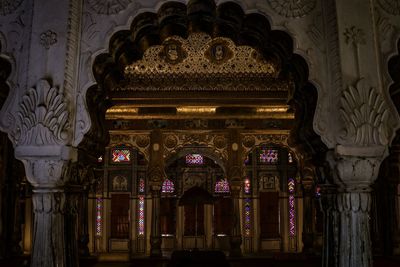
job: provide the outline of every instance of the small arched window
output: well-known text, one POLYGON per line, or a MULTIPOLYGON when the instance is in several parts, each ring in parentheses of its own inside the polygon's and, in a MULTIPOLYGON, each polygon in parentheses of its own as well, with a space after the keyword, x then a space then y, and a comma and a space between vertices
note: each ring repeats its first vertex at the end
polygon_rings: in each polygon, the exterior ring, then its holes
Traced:
POLYGON ((162 186, 162 193, 173 193, 175 191, 174 184, 172 181, 167 178, 166 178, 163 183, 162 186))

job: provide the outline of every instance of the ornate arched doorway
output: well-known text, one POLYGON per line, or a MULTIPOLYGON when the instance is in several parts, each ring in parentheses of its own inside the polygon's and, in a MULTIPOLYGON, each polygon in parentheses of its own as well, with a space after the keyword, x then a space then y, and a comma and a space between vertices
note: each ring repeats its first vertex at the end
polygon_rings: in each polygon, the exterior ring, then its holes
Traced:
MULTIPOLYGON (((255 146, 253 140, 286 142, 292 131, 295 135, 294 140, 317 139, 315 143, 308 143, 310 148, 321 142, 310 126, 315 109, 316 89, 308 80, 308 67, 303 58, 293 52, 293 42, 290 36, 282 31, 272 30, 266 17, 256 13, 245 14, 240 6, 229 1, 216 7, 214 1, 190 1, 188 5, 172 2, 163 4, 157 13, 142 13, 133 20, 130 30, 117 32, 110 40, 110 53, 97 56, 93 69, 99 86, 110 101, 110 107, 105 114, 106 124, 112 139, 117 138, 128 141, 141 149, 149 161, 146 182, 147 199, 143 205, 148 211, 136 210, 145 214, 152 213, 145 221, 150 225, 140 233, 141 241, 129 246, 134 253, 149 253, 153 255, 161 253, 163 227, 160 222, 163 199, 161 191, 163 181, 169 177, 165 172, 169 157, 181 149, 190 146, 211 148, 216 161, 220 161, 232 192, 232 213, 234 223, 230 232, 229 248, 232 255, 240 255, 242 242, 240 194, 245 174, 244 153, 255 146), (301 97, 303 89, 310 97, 301 97), (297 121, 296 114, 302 117, 297 121)), ((288 250, 279 245, 272 250, 288 250)), ((103 246, 108 242, 102 239, 103 246)))

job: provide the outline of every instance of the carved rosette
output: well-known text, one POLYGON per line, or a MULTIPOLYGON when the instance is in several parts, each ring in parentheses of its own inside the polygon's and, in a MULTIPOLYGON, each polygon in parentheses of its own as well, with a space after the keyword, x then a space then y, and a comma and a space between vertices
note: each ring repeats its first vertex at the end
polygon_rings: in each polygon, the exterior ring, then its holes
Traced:
POLYGON ((22 98, 22 100, 19 105, 19 112, 17 113, 16 128, 14 135, 15 143, 18 145, 59 145, 67 143, 69 134, 68 132, 70 127, 68 122, 69 116, 68 104, 62 90, 51 86, 47 80, 41 79, 35 88, 30 88, 22 98))
POLYGON ((298 18, 303 17, 307 15, 313 10, 315 9, 316 4, 316 0, 270 0, 269 3, 272 9, 277 13, 282 16, 289 18, 298 18))
POLYGON ((354 145, 361 146, 381 145, 386 146, 389 142, 389 130, 388 119, 390 114, 387 106, 381 94, 373 87, 365 88, 361 83, 360 79, 355 86, 350 85, 343 93, 341 100, 341 107, 340 111, 345 124, 344 134, 342 136, 344 141, 354 145))
POLYGON ((162 170, 160 166, 153 166, 153 167, 149 169, 148 173, 149 185, 152 191, 159 191, 161 188, 163 179, 167 176, 166 175, 164 171, 162 170))

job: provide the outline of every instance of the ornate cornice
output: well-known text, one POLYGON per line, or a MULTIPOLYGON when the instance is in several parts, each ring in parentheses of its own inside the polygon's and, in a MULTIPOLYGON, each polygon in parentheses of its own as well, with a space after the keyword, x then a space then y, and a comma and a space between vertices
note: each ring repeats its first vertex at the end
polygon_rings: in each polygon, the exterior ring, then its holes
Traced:
POLYGON ((19 105, 19 111, 17 114, 16 129, 14 134, 14 138, 17 145, 47 145, 66 144, 68 140, 70 126, 69 123, 69 113, 67 100, 62 90, 51 86, 47 80, 41 79, 35 88, 30 88, 22 98, 22 100, 19 105))

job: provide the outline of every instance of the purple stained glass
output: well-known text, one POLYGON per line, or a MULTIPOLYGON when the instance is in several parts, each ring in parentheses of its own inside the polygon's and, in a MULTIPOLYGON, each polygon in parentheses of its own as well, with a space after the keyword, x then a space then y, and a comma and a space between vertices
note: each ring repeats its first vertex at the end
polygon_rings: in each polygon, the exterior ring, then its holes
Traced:
POLYGON ((145 202, 144 197, 142 194, 140 197, 139 195, 138 206, 138 234, 139 236, 143 236, 145 232, 145 202))
POLYGON ((186 157, 186 164, 193 165, 202 165, 204 161, 203 156, 199 154, 187 154, 186 157))
POLYGON ((112 152, 112 161, 115 163, 126 162, 130 162, 130 150, 128 149, 114 149, 112 152))
POLYGON ((228 179, 222 179, 218 181, 217 181, 215 185, 215 193, 228 193, 230 192, 229 183, 227 180, 228 179))
POLYGON ((251 188, 250 179, 248 178, 247 177, 244 181, 244 193, 249 194, 251 190, 251 188))
POLYGON ((145 182, 143 178, 140 178, 139 181, 139 193, 144 193, 145 191, 145 182))
POLYGON ((103 203, 103 199, 101 198, 96 198, 96 236, 101 236, 102 228, 102 215, 103 203))
POLYGON ((262 163, 277 163, 278 159, 278 150, 274 149, 270 149, 262 148, 261 150, 260 148, 259 158, 259 162, 262 163))
POLYGON ((244 202, 244 224, 245 236, 250 236, 251 234, 251 200, 250 198, 246 198, 244 202))
POLYGON ((174 183, 170 180, 168 179, 169 178, 165 179, 162 185, 162 193, 173 193, 174 191, 174 183))
POLYGON ((296 233, 296 222, 295 203, 295 194, 294 196, 295 190, 295 181, 293 178, 289 178, 288 181, 288 187, 289 197, 288 201, 289 207, 289 235, 290 237, 294 237, 296 233))

